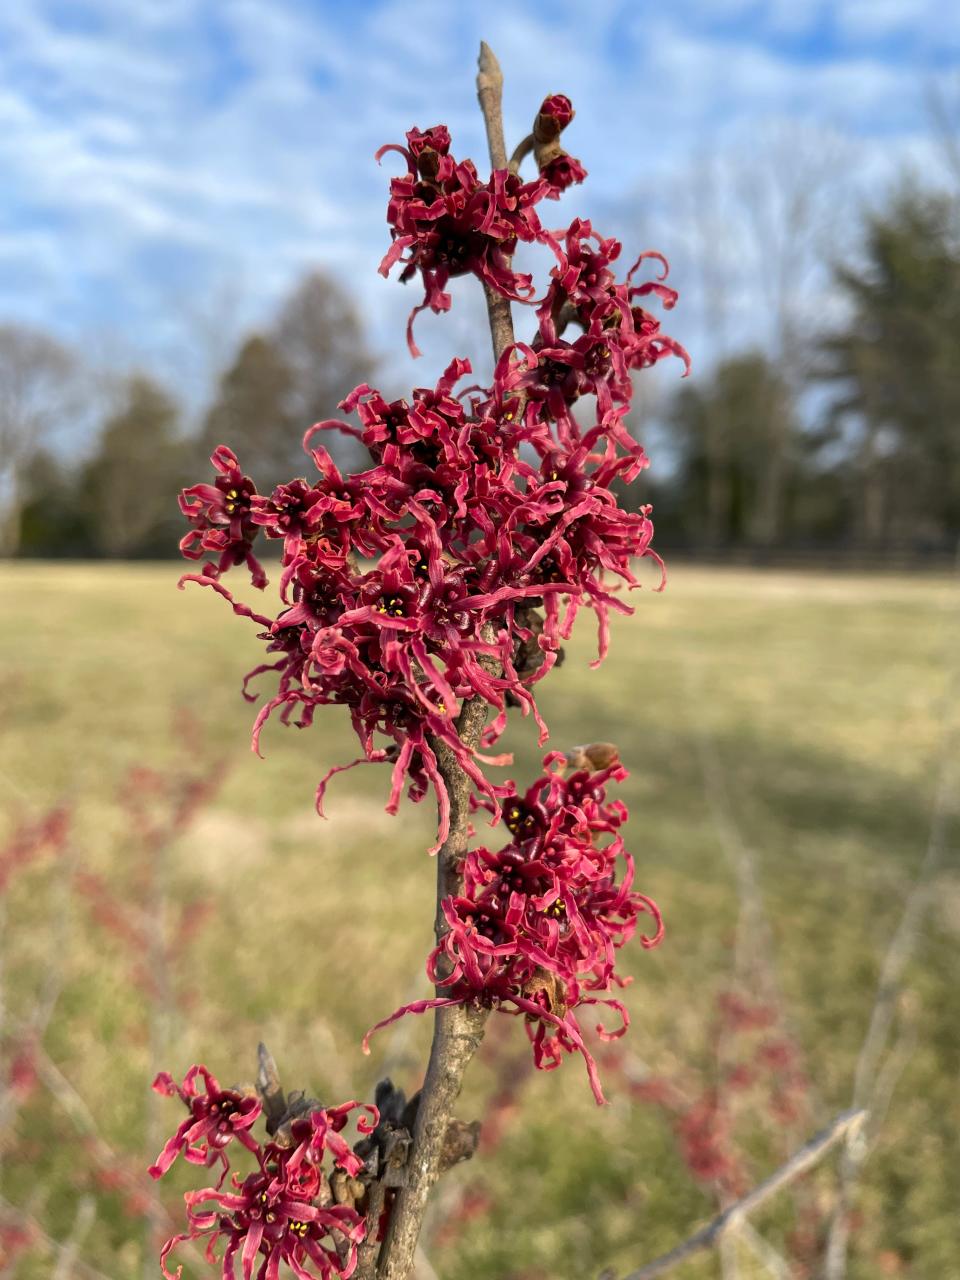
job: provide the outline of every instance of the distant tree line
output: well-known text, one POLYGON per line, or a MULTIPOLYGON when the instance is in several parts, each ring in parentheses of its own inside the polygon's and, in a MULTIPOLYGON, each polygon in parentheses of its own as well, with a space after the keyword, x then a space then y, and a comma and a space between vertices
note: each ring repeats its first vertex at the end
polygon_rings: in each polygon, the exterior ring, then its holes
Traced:
POLYGON ((957 200, 909 189, 900 191, 887 207, 864 218, 858 265, 839 263, 833 267, 833 281, 846 303, 843 325, 815 333, 801 378, 786 363, 758 350, 740 352, 721 361, 707 377, 692 377, 668 404, 663 427, 678 459, 674 475, 652 484, 658 532, 666 541, 701 549, 847 546, 868 549, 952 550, 960 533, 960 227, 957 200))
MULTIPOLYGON (((327 275, 317 272, 305 278, 264 331, 246 335, 218 380, 211 402, 192 425, 172 392, 153 377, 136 371, 115 380, 99 397, 108 403, 90 452, 80 461, 53 452, 45 443, 58 416, 68 411, 71 397, 83 396, 83 383, 68 352, 50 338, 11 327, 0 328, 0 384, 10 391, 0 397, 0 444, 6 444, 6 433, 18 446, 3 450, 7 470, 0 474, 0 499, 5 515, 0 551, 26 556, 139 558, 172 556, 183 531, 175 496, 181 487, 207 476, 212 448, 227 440, 262 487, 270 487, 304 466, 301 441, 306 426, 337 413, 337 402, 370 371, 371 363, 358 317, 344 291, 327 275)), ((343 440, 330 438, 330 451, 344 450, 343 440)))
MULTIPOLYGON (((883 208, 865 215, 855 259, 832 265, 833 283, 845 302, 843 323, 814 332, 801 362, 791 359, 786 325, 776 352, 749 349, 724 356, 709 373, 698 373, 656 409, 674 464, 653 471, 640 500, 652 500, 661 546, 694 550, 853 547, 876 552, 897 548, 947 551, 960 535, 960 225, 955 198, 903 187, 883 208)), ((301 436, 307 424, 335 413, 338 399, 369 374, 371 360, 358 316, 346 295, 330 277, 317 272, 304 280, 265 331, 247 335, 222 373, 208 407, 191 427, 171 391, 141 372, 120 379, 85 461, 66 464, 44 445, 57 416, 70 412, 71 355, 52 338, 7 325, 0 331, 0 552, 32 556, 151 557, 172 554, 181 530, 173 494, 205 472, 205 458, 216 444, 228 441, 263 487, 302 468, 301 436)), ((635 424, 642 439, 650 424, 635 424)))

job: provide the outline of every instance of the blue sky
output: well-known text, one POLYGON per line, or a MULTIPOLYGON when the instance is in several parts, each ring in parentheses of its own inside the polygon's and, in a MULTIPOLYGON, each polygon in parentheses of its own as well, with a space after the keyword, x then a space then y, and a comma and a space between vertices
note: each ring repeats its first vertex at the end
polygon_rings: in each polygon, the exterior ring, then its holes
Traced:
MULTIPOLYGON (((924 108, 924 88, 960 65, 960 8, 939 0, 675 0, 669 5, 617 0, 557 0, 550 4, 446 2, 433 0, 16 0, 0 10, 0 319, 34 323, 82 344, 96 361, 156 367, 194 399, 244 328, 265 321, 304 269, 325 265, 355 292, 390 378, 404 375, 403 321, 413 293, 375 274, 388 239, 382 215, 391 161, 378 168, 372 153, 413 124, 449 123, 458 153, 482 158, 482 129, 472 86, 479 38, 493 45, 505 70, 507 141, 519 139, 545 91, 567 91, 579 112, 567 140, 591 173, 587 186, 559 205, 558 222, 583 211, 639 249, 655 244, 670 256, 682 298, 673 329, 708 361, 717 345, 702 299, 704 249, 722 265, 732 340, 764 340, 770 323, 763 262, 742 203, 725 191, 710 208, 715 231, 705 234, 698 184, 712 165, 723 185, 734 171, 753 180, 771 143, 796 180, 806 167, 832 167, 819 202, 835 248, 860 202, 877 194, 904 165, 936 181, 940 164, 924 108)), ((461 288, 452 318, 423 317, 418 332, 427 355, 412 376, 426 381, 454 350, 475 351, 479 304, 461 288)), ((826 277, 813 271, 803 283, 812 307, 829 306, 826 277)))

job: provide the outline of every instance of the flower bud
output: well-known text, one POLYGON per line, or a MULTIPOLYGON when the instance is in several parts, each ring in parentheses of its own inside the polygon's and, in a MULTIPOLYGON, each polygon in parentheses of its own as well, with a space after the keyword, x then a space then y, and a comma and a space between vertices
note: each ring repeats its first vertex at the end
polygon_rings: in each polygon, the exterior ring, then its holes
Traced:
POLYGON ((548 117, 556 122, 558 132, 567 127, 574 117, 575 113, 570 100, 565 94, 552 94, 545 98, 538 113, 540 117, 548 117))

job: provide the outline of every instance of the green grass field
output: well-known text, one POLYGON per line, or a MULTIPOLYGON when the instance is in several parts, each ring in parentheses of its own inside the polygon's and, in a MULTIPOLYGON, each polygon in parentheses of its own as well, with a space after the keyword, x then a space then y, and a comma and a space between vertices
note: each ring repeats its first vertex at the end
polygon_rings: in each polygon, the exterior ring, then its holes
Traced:
MULTIPOLYGON (((431 939, 433 866, 424 852, 434 831, 429 803, 386 816, 387 773, 363 768, 333 780, 326 823, 313 814, 313 787, 326 768, 355 754, 344 717, 334 710, 306 732, 270 726, 260 761, 247 749, 253 710, 239 698, 240 677, 261 658, 255 628, 201 588, 176 591, 177 566, 62 566, 21 563, 0 567, 0 835, 58 802, 70 805, 74 818, 68 855, 40 861, 11 881, 3 923, 4 1068, 7 1078, 39 998, 56 991, 37 1089, 0 1113, 0 1192, 60 1241, 76 1233, 80 1259, 109 1278, 152 1274, 150 1235, 165 1228, 127 1215, 130 1185, 109 1186, 109 1151, 134 1178, 181 1117, 178 1104, 151 1100, 147 1084, 160 1064, 179 1074, 200 1059, 227 1082, 250 1077, 258 1038, 269 1043, 287 1082, 331 1102, 368 1097, 382 1071, 413 1089, 430 1043, 428 1019, 410 1020, 361 1056, 358 1039, 371 1023, 428 988, 422 967, 431 939), (222 790, 164 854, 145 849, 123 817, 131 767, 175 773, 222 754, 230 765, 222 790), (161 998, 149 998, 130 974, 135 957, 70 886, 70 867, 98 875, 132 914, 148 903, 150 932, 173 937, 181 903, 208 900, 215 910, 175 951, 161 998), (175 728, 177 708, 190 710, 205 737, 202 750, 175 728)), ((610 660, 592 672, 594 635, 585 617, 562 667, 540 687, 552 748, 599 739, 616 741, 632 776, 624 788, 640 887, 662 906, 668 934, 658 951, 629 953, 627 1070, 689 1082, 713 1080, 715 997, 739 978, 758 991, 779 988, 785 1022, 804 1051, 813 1129, 850 1103, 854 1064, 874 998, 880 962, 925 851, 945 733, 957 724, 949 687, 960 650, 960 599, 950 580, 679 568, 665 593, 638 596, 636 617, 614 623, 610 660), (741 917, 736 868, 747 850, 765 918, 741 917)), ((520 1107, 498 1148, 448 1175, 426 1235, 426 1254, 444 1280, 595 1276, 607 1264, 627 1270, 671 1246, 716 1210, 716 1199, 687 1173, 665 1113, 633 1096, 614 1070, 608 1108, 596 1109, 578 1060, 553 1075, 524 1073, 526 1041, 519 1023, 495 1017, 494 1047, 522 1080, 520 1107), (449 1224, 480 1198, 492 1207, 453 1236, 449 1224)), ((957 1206, 960 1201, 960 886, 954 826, 948 868, 940 875, 897 1009, 895 1091, 857 1200, 850 1277, 960 1278, 957 1206)), ((739 1102, 738 1145, 752 1178, 764 1176, 805 1133, 778 1127, 748 1089, 739 1102)), ((795 1255, 795 1196, 783 1196, 754 1223, 776 1249, 795 1255)), ((483 1119, 496 1086, 496 1064, 485 1059, 470 1076, 460 1112, 483 1119)), ((529 777, 540 755, 530 721, 510 728, 517 778, 529 777)), ((808 1219, 822 1222, 830 1201, 833 1161, 804 1190, 808 1219)), ((11 1274, 28 1278, 52 1275, 51 1247, 35 1241, 11 1274)), ((673 1274, 693 1278, 720 1275, 718 1259, 706 1256, 673 1274)), ((193 1179, 179 1170, 163 1193, 171 1213, 193 1179)), ((770 1275, 744 1249, 740 1276, 770 1275)))

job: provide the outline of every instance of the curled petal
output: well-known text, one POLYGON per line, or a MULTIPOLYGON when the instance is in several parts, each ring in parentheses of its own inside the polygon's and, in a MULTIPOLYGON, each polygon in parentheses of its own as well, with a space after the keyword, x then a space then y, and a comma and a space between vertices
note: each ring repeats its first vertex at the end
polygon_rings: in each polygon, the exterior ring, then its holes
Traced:
POLYGON ((454 1006, 464 1002, 458 999, 443 997, 419 1000, 400 1007, 388 1017, 375 1024, 364 1036, 362 1042, 362 1053, 369 1055, 370 1051, 369 1041, 373 1034, 408 1014, 420 1015, 428 1010, 454 1006))

